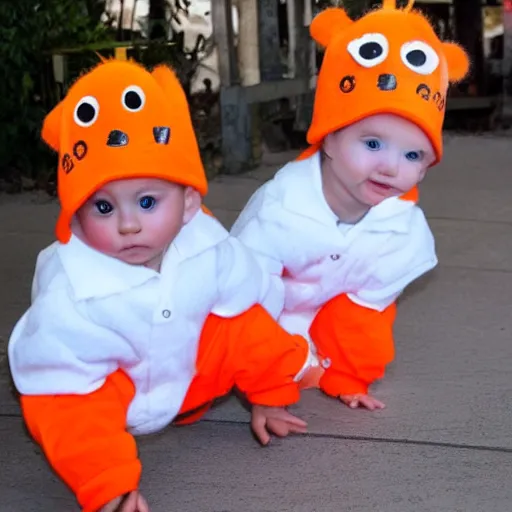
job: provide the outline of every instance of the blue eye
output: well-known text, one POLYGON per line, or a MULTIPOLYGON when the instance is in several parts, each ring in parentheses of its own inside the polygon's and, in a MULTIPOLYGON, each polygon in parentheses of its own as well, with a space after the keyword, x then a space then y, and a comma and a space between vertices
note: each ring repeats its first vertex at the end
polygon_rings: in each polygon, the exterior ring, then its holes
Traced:
POLYGON ((146 210, 150 210, 151 209, 155 206, 156 202, 156 201, 153 197, 149 196, 145 196, 140 199, 139 203, 142 209, 146 210))
POLYGON ((420 160, 422 156, 421 152, 415 151, 409 151, 411 152, 407 152, 405 156, 407 160, 412 161, 416 161, 420 160))
POLYGON ((103 200, 99 200, 94 203, 98 212, 102 215, 106 215, 112 212, 113 210, 113 206, 107 201, 103 200))
POLYGON ((370 139, 365 141, 365 144, 369 150, 374 151, 378 151, 380 148, 381 150, 381 142, 377 139, 370 139))

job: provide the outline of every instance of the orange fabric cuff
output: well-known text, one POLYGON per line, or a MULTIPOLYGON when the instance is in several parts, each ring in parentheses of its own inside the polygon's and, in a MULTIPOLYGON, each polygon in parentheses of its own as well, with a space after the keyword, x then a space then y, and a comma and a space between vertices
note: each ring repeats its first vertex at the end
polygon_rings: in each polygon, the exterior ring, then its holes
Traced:
POLYGON ((276 390, 276 389, 247 394, 247 398, 252 404, 273 407, 282 407, 294 404, 299 401, 300 397, 299 387, 297 382, 292 382, 283 386, 276 390))
POLYGON ((338 372, 331 368, 328 368, 322 376, 320 380, 320 387, 324 393, 334 397, 338 397, 343 394, 359 394, 357 393, 367 394, 369 386, 363 381, 349 375, 338 372))
POLYGON ((126 416, 129 405, 134 395, 134 385, 125 373, 119 370, 107 377, 103 386, 94 392, 84 395, 57 395, 21 396, 21 403, 26 424, 33 437, 41 446, 49 462, 55 471, 74 492, 81 506, 88 511, 96 510, 114 498, 137 488, 141 472, 141 464, 137 457, 137 449, 135 439, 126 430, 126 416))
POLYGON ((77 499, 83 508, 83 512, 95 512, 100 508, 115 498, 137 489, 139 484, 142 469, 140 461, 136 460, 128 464, 111 468, 96 477, 77 491, 77 499))

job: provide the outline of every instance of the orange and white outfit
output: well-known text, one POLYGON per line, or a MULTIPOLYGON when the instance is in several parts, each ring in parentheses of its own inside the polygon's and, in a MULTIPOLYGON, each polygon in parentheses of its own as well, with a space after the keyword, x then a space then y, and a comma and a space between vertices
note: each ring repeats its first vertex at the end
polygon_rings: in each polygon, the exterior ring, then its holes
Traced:
POLYGON ((411 10, 413 1, 403 8, 396 8, 394 0, 385 0, 382 6, 353 22, 341 8, 331 8, 322 12, 314 19, 310 28, 313 39, 327 48, 318 78, 312 122, 308 132, 308 142, 312 145, 297 160, 288 164, 254 193, 230 232, 254 251, 271 276, 276 294, 280 294, 283 308, 278 321, 290 332, 305 335, 315 347, 325 369, 319 385, 329 395, 367 394, 370 383, 383 376, 386 365, 394 358, 393 326, 396 300, 407 285, 436 265, 435 243, 424 214, 417 205, 417 189, 399 197, 392 197, 371 208, 357 224, 342 224, 330 208, 323 193, 321 171, 322 143, 327 135, 376 114, 393 114, 404 118, 421 128, 432 144, 437 164, 442 154, 442 124, 449 81, 463 78, 468 69, 468 59, 463 50, 454 43, 441 42, 426 19, 420 13, 411 10))
POLYGON ((42 137, 59 153, 58 185, 62 209, 57 225, 57 241, 39 254, 33 283, 32 304, 14 328, 9 345, 9 362, 29 431, 43 449, 51 465, 74 492, 84 511, 93 511, 118 496, 138 488, 141 468, 133 435, 156 432, 174 421, 191 422, 203 415, 212 401, 237 386, 254 405, 285 406, 299 400, 298 380, 314 361, 306 341, 283 330, 263 308, 274 308, 269 280, 250 251, 234 238, 210 215, 201 210, 181 230, 163 256, 160 272, 141 266, 129 265, 93 249, 72 234, 70 227, 75 212, 92 193, 111 180, 150 176, 194 187, 204 196, 207 185, 184 94, 175 75, 164 65, 150 73, 132 62, 107 61, 80 78, 45 120, 42 137))

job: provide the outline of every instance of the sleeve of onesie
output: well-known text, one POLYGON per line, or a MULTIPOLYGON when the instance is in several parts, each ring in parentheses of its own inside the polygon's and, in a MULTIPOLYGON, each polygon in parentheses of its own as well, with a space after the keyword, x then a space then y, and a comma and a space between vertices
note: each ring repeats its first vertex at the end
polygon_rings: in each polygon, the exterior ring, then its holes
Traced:
POLYGON ((285 296, 284 285, 282 280, 283 264, 278 253, 279 244, 272 240, 272 234, 268 226, 261 218, 260 213, 262 209, 266 207, 265 184, 255 192, 234 224, 231 229, 231 235, 236 238, 246 247, 250 250, 268 278, 268 290, 263 305, 276 320, 283 310, 285 296))
POLYGON ((381 246, 372 269, 368 273, 367 281, 357 290, 347 295, 355 303, 378 311, 382 311, 395 302, 408 285, 435 267, 438 263, 435 247, 435 241, 426 219, 421 209, 415 206, 411 219, 408 233, 397 233, 392 236, 381 246))
POLYGON ((137 488, 141 471, 134 439, 126 430, 126 414, 135 392, 133 384, 129 378, 101 355, 103 350, 108 351, 110 333, 93 324, 75 310, 64 290, 37 297, 32 306, 15 327, 9 345, 9 361, 15 385, 20 393, 23 415, 30 433, 42 448, 51 466, 73 491, 83 509, 92 512, 114 498, 137 488))

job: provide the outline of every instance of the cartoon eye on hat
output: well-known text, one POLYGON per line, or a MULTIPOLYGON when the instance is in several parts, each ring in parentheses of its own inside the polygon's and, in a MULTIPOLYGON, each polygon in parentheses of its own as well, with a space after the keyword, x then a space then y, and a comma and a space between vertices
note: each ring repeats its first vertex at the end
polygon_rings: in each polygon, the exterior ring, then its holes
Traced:
POLYGON ((137 86, 133 85, 128 87, 123 91, 122 96, 122 106, 127 110, 132 112, 136 112, 140 111, 144 107, 146 98, 144 93, 142 89, 137 86))
MULTIPOLYGON (((89 95, 80 99, 77 104, 74 111, 74 119, 75 123, 82 127, 87 128, 92 126, 98 118, 100 110, 99 103, 95 97, 89 95)), ((142 88, 136 85, 130 85, 124 89, 121 95, 121 105, 126 111, 134 113, 141 111, 144 107, 146 102, 146 96, 142 88)), ((128 134, 122 130, 116 129, 112 129, 108 135, 106 145, 110 147, 123 147, 128 145, 130 141, 128 134)), ((162 145, 168 145, 170 138, 170 127, 164 126, 155 126, 153 129, 153 137, 156 143, 162 145)))
POLYGON ((99 104, 96 98, 92 96, 86 96, 80 99, 75 108, 74 113, 74 120, 79 126, 84 127, 89 127, 93 125, 97 119, 100 109, 99 104))
POLYGON ((434 72, 438 67, 440 60, 438 54, 427 44, 421 41, 412 41, 403 44, 400 51, 401 58, 403 62, 410 70, 423 75, 428 75, 434 72))
MULTIPOLYGON (((80 99, 75 108, 74 113, 74 120, 80 127, 91 127, 96 121, 99 114, 100 108, 98 100, 93 96, 88 95, 80 99)), ((146 99, 144 92, 139 86, 131 85, 124 90, 121 96, 121 103, 124 109, 130 112, 138 112, 143 109, 146 99)))
POLYGON ((383 34, 377 33, 369 33, 362 36, 362 37, 351 41, 347 47, 348 51, 357 63, 364 67, 369 68, 373 67, 385 61, 389 52, 389 44, 387 39, 383 34))

